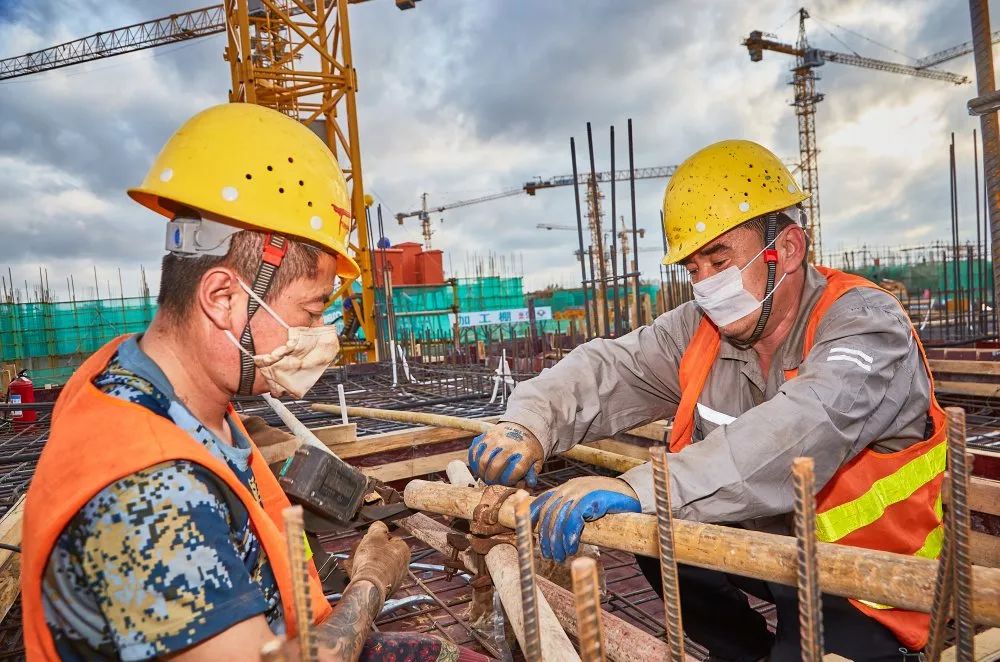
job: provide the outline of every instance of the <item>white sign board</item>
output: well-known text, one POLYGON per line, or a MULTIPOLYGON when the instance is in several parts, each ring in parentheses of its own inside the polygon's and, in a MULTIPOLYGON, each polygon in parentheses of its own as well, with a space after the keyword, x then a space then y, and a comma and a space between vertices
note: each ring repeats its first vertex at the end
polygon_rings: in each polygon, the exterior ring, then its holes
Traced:
MULTIPOLYGON (((461 312, 457 315, 459 327, 464 328, 485 325, 490 325, 520 323, 526 323, 530 321, 528 308, 471 312, 461 312)), ((535 308, 535 321, 543 321, 552 319, 552 311, 550 306, 535 308)), ((456 314, 449 314, 449 323, 455 324, 456 314)))

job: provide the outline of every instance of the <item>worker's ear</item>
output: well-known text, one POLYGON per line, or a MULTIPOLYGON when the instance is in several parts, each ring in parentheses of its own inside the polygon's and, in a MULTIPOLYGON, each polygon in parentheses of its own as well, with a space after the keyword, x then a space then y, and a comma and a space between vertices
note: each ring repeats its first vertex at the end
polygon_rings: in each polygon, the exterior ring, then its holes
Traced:
POLYGON ((781 256, 782 271, 786 274, 791 274, 803 268, 807 247, 807 240, 804 230, 796 224, 792 224, 783 230, 777 238, 775 247, 781 256))
MULTIPOLYGON (((239 300, 245 295, 234 272, 224 267, 217 267, 208 270, 202 277, 197 288, 197 304, 201 311, 212 323, 218 330, 231 330, 233 326, 234 308, 239 300)), ((245 305, 240 309, 245 310, 245 305)))

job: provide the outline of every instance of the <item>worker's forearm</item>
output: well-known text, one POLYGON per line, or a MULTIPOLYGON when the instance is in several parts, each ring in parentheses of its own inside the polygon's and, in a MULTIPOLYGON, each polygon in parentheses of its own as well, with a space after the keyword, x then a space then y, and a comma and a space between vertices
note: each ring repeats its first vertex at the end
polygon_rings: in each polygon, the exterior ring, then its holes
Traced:
POLYGON ((578 443, 604 437, 673 414, 679 400, 677 378, 680 350, 672 334, 671 319, 660 319, 654 324, 613 340, 596 339, 576 348, 558 363, 538 376, 517 386, 501 419, 523 425, 537 437, 548 455, 565 451, 578 443))
POLYGON ((357 660, 361 653, 364 643, 371 631, 373 622, 383 605, 384 600, 378 588, 369 581, 359 580, 348 585, 330 617, 318 627, 317 631, 321 660, 357 660))

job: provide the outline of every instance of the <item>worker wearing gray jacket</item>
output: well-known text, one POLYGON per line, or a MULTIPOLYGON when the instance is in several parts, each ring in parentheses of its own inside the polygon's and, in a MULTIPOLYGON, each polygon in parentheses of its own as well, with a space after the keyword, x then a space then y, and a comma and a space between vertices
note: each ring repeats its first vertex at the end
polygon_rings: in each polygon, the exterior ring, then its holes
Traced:
MULTIPOLYGON (((820 540, 935 558, 941 547, 940 485, 944 468, 943 415, 932 394, 929 372, 911 323, 895 298, 858 277, 807 264, 808 241, 800 223, 799 203, 806 198, 780 160, 761 146, 747 141, 725 141, 700 150, 679 167, 664 193, 664 223, 671 249, 664 262, 684 264, 691 276, 695 298, 620 339, 593 339, 538 376, 517 386, 500 426, 474 440, 469 450, 470 468, 488 483, 536 482, 542 461, 581 442, 603 438, 656 419, 673 417, 669 467, 674 515, 690 520, 728 524, 788 534, 793 503, 791 464, 799 455, 814 458, 817 488, 817 529, 820 540)), ((794 588, 683 566, 680 579, 685 634, 709 648, 714 659, 799 659, 796 594, 794 588), (777 604, 778 630, 773 635, 739 589, 777 604)), ((543 555, 560 560, 576 552, 584 523, 614 512, 655 512, 650 464, 643 464, 619 477, 577 477, 542 494, 532 506, 543 555)), ((898 659, 926 644, 928 616, 877 604, 824 596, 825 649, 854 660, 898 659)), ((639 559, 654 589, 660 589, 658 564, 639 559)))

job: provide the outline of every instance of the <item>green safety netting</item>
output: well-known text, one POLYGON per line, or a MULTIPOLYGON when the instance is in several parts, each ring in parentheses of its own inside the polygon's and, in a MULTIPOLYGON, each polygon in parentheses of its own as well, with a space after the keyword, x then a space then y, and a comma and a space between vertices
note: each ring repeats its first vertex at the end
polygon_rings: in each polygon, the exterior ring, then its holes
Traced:
MULTIPOLYGON (((87 356, 118 335, 144 331, 157 309, 154 297, 128 298, 67 302, 0 303, 0 362, 17 362, 19 368, 27 368, 37 384, 63 383, 87 356)), ((464 312, 480 312, 528 308, 521 277, 492 277, 462 279, 436 286, 394 287, 393 301, 396 318, 396 339, 401 340, 413 339, 452 341, 453 323, 449 316, 457 294, 459 311, 464 312)), ((511 323, 464 328, 460 332, 460 342, 472 342, 492 338, 528 335, 527 323, 511 323)), ((536 307, 551 307, 554 316, 563 311, 583 308, 582 290, 553 290, 549 295, 535 298, 536 307)), ((569 325, 567 320, 549 319, 536 321, 536 330, 543 333, 567 332, 569 325)), ((376 290, 378 310, 385 311, 384 291, 376 290)), ((641 290, 655 299, 657 288, 653 285, 642 285, 641 290)))
POLYGON ((64 382, 84 358, 118 335, 142 331, 147 327, 156 310, 155 300, 149 297, 70 302, 0 303, 0 361, 17 362, 19 367, 28 369, 34 381, 41 384, 64 382))

